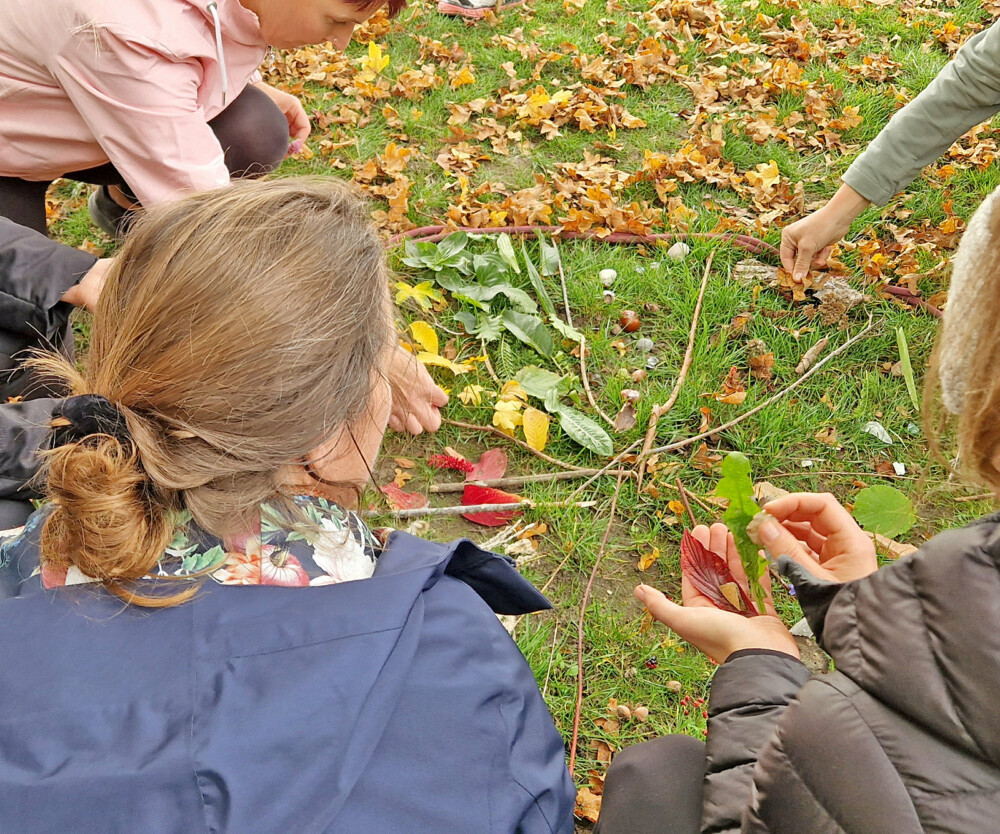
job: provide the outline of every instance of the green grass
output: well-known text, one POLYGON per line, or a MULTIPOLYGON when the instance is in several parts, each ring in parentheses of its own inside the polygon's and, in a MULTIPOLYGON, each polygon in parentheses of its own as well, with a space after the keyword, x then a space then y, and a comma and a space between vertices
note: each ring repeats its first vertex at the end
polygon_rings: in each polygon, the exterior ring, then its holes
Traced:
MULTIPOLYGON (((729 246, 700 241, 682 263, 670 261, 663 252, 577 241, 560 244, 574 321, 586 334, 591 351, 587 366, 598 375, 593 392, 603 410, 615 414, 624 388, 639 387, 638 428, 614 437, 616 450, 640 438, 652 405, 664 400, 673 386, 687 338, 695 297, 709 252, 717 252, 702 311, 693 365, 674 410, 658 426, 657 443, 696 434, 706 404, 716 425, 734 418, 795 379, 794 367, 808 347, 827 335, 833 350, 872 315, 879 324, 872 334, 784 399, 721 435, 712 447, 748 453, 756 476, 789 490, 829 490, 849 504, 861 485, 880 482, 873 467, 879 460, 905 463, 908 477, 894 481, 916 504, 920 521, 906 538, 914 543, 985 512, 987 503, 955 503, 955 495, 967 494, 929 456, 919 414, 913 412, 903 379, 882 372, 898 358, 895 328, 903 326, 919 382, 935 336, 935 320, 882 300, 871 300, 855 310, 842 328, 809 319, 805 307, 785 301, 772 288, 739 285, 730 278, 733 265, 748 255, 729 246), (746 402, 734 407, 701 396, 718 390, 730 367, 746 368, 746 340, 763 339, 776 356, 773 382, 750 380, 746 402), (660 361, 645 382, 634 386, 629 374, 644 360, 633 348, 619 357, 612 329, 622 308, 638 310, 644 322, 641 334, 654 339, 660 361), (740 337, 712 341, 736 313, 753 312, 753 320, 740 337), (597 271, 610 265, 619 271, 614 304, 605 305, 597 271), (890 448, 861 431, 864 422, 880 419, 896 441, 890 448), (839 446, 830 448, 814 438, 825 427, 835 427, 839 446)), ((680 590, 677 546, 683 525, 666 506, 676 476, 697 496, 709 496, 716 480, 692 465, 693 447, 659 462, 677 464, 668 477, 654 478, 660 497, 638 491, 630 481, 622 489, 610 543, 602 562, 584 626, 585 686, 577 774, 581 784, 598 764, 590 743, 599 738, 618 747, 670 731, 700 735, 705 723, 699 710, 681 705, 684 697, 705 698, 713 667, 692 648, 670 638, 663 628, 643 629, 642 610, 633 602, 630 589, 642 580, 676 593, 680 590), (650 707, 648 724, 625 723, 619 735, 611 737, 594 724, 611 700, 650 707), (643 575, 634 566, 642 553, 659 546, 661 558, 643 575), (643 661, 655 655, 659 665, 649 670, 643 661)), ((446 145, 448 105, 496 95, 496 89, 509 83, 501 64, 512 61, 519 77, 529 79, 536 63, 493 43, 523 28, 524 40, 566 55, 544 67, 537 83, 551 92, 581 80, 565 43, 576 44, 589 57, 604 51, 595 38, 604 35, 624 39, 651 33, 640 0, 627 0, 610 13, 603 2, 589 0, 575 17, 549 1, 475 26, 434 14, 429 3, 406 10, 380 42, 391 58, 390 75, 418 65, 419 46, 414 35, 460 44, 475 67, 476 83, 453 90, 446 84, 420 99, 380 102, 371 112, 370 124, 344 130, 357 144, 335 156, 348 165, 338 171, 319 153, 310 161, 288 161, 281 176, 315 172, 349 178, 354 165, 383 151, 389 140, 421 151, 405 170, 413 183, 409 218, 418 225, 440 222, 456 192, 454 178, 433 161, 446 145), (391 103, 404 121, 402 131, 388 128, 381 104, 391 103)), ((866 38, 827 60, 803 65, 807 80, 823 79, 845 93, 838 106, 859 107, 864 124, 843 134, 844 153, 803 152, 775 139, 759 145, 726 124, 724 156, 742 171, 774 159, 787 179, 805 181, 807 204, 830 197, 841 173, 900 105, 897 93, 911 97, 922 89, 948 59, 931 32, 951 17, 956 23, 985 22, 980 3, 933 3, 918 15, 927 27, 903 22, 895 6, 762 3, 754 12, 735 0, 717 4, 732 17, 748 20, 744 32, 756 42, 767 27, 756 22, 757 11, 788 28, 793 18, 810 18, 817 30, 806 39, 818 43, 839 21, 854 22, 866 38), (858 82, 846 69, 867 55, 884 53, 903 66, 890 82, 858 82)), ((529 513, 549 526, 540 543, 540 557, 524 570, 539 586, 550 582, 554 611, 528 616, 518 624, 516 636, 541 685, 559 728, 569 737, 576 694, 576 622, 585 584, 594 564, 614 488, 611 478, 595 484, 586 496, 602 502, 596 510, 564 509, 529 513)), ((488 143, 480 143, 491 158, 470 175, 470 186, 500 180, 511 189, 533 186, 536 175, 551 177, 560 162, 581 162, 586 151, 606 156, 626 172, 640 168, 645 151, 673 152, 688 138, 690 90, 664 80, 647 91, 626 85, 621 103, 649 125, 643 129, 587 133, 568 126, 550 142, 531 128, 524 128, 524 145, 512 143, 509 157, 492 152, 488 143)), ((909 211, 903 225, 940 222, 951 199, 954 211, 964 219, 1000 181, 995 165, 983 171, 961 169, 944 186, 932 177, 919 179, 884 210, 870 209, 851 228, 855 240, 874 234, 888 240, 887 218, 909 211)), ((445 428, 431 438, 389 437, 380 475, 391 478, 393 454, 420 459, 449 445, 472 456, 503 442, 484 434, 445 428)), ((722 218, 755 211, 737 193, 701 183, 681 184, 675 194, 697 213, 691 230, 710 231, 722 218)), ((62 240, 108 245, 86 222, 81 191, 65 185, 57 194, 66 203, 55 228, 62 240)), ((707 68, 739 64, 739 56, 705 52, 702 38, 676 46, 684 61, 707 68)), ((502 377, 541 358, 512 338, 501 356, 494 346, 490 355, 502 377)), ((554 429, 548 451, 553 456, 584 467, 601 463, 554 429)), ((492 408, 466 406, 453 397, 445 416, 478 424, 490 424, 492 408)), ((535 500, 565 500, 575 483, 533 484, 522 491, 535 500)), ((547 464, 510 446, 508 451, 514 473, 545 473, 547 464)), ((332 90, 309 85, 312 109, 335 109, 349 100, 332 90)), ((484 368, 454 381, 445 371, 438 378, 455 393, 468 383, 498 388, 484 368)), ((467 526, 432 522, 430 537, 450 537, 463 532, 481 541, 489 534, 467 526)), ((777 106, 780 120, 803 107, 803 95, 785 92, 766 106, 777 106)), ((658 199, 649 183, 627 186, 618 201, 658 199)), ((858 253, 844 256, 860 288, 865 284, 858 253)), ((798 616, 795 605, 779 592, 778 607, 790 622, 798 616)), ((433 473, 424 466, 407 489, 425 489, 433 473)), ((940 270, 920 284, 927 294, 942 288, 940 270)), ((577 359, 563 354, 559 370, 579 376, 577 359)), ((929 269, 948 252, 920 254, 921 268, 929 269)), ((780 222, 758 232, 775 245, 780 239, 780 222)), ((437 324, 458 332, 450 317, 456 307, 437 315, 437 324)), ((347 55, 358 60, 368 47, 355 43, 347 55)), ((545 279, 554 298, 562 297, 557 279, 545 279)), ((407 321, 422 317, 415 310, 403 310, 407 321)), ((401 277, 427 279, 402 267, 401 277)), ((695 505, 700 523, 712 519, 695 505)))

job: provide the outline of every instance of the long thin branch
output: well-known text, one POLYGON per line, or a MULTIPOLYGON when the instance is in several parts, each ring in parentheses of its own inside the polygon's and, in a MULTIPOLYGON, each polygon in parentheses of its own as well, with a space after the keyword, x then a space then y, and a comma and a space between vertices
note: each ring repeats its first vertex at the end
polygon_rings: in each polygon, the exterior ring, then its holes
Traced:
POLYGON ((610 417, 597 405, 591 390, 586 368, 586 339, 582 336, 580 344, 580 367, 581 377, 584 389, 590 404, 601 417, 613 427, 616 422, 610 417))
POLYGON ((577 691, 568 767, 571 777, 574 773, 583 697, 583 680, 584 668, 583 661, 584 621, 592 587, 598 569, 603 558, 615 517, 618 499, 621 489, 622 478, 619 476, 617 487, 612 498, 612 502, 607 525, 591 572, 583 594, 578 622, 577 661, 577 691))
POLYGON ((640 455, 639 468, 639 475, 640 483, 645 471, 645 461, 649 451, 654 442, 658 423, 662 416, 668 413, 676 402, 692 362, 699 320, 704 297, 716 250, 712 249, 706 263, 692 319, 688 342, 681 367, 673 389, 667 400, 661 405, 655 405, 651 411, 647 430, 640 455))
MULTIPOLYGON (((471 513, 504 512, 533 509, 589 508, 597 505, 598 501, 584 501, 536 502, 528 499, 524 499, 518 502, 502 503, 488 503, 473 505, 465 505, 400 509, 391 511, 392 518, 403 519, 431 516, 453 516, 471 513)), ((381 516, 388 513, 376 510, 361 512, 362 517, 381 516)))
MULTIPOLYGON (((463 492, 469 482, 481 486, 500 488, 515 487, 530 483, 569 480, 585 477, 599 473, 601 470, 593 468, 535 475, 506 477, 495 479, 465 481, 449 483, 435 484, 428 489, 429 493, 452 493, 463 492)), ((633 474, 628 470, 613 470, 603 474, 614 475, 622 474, 627 477, 633 474)))
POLYGON ((442 418, 442 423, 461 428, 489 433, 515 444, 542 459, 565 470, 578 471, 586 468, 567 463, 534 449, 525 442, 517 438, 508 435, 494 427, 468 423, 445 418, 442 418))
POLYGON ((566 316, 567 325, 573 327, 572 317, 568 297, 567 286, 560 253, 553 239, 553 247, 556 248, 557 261, 566 316))
POLYGON ((736 418, 718 427, 680 441, 651 449, 646 454, 663 453, 680 449, 731 428, 747 419, 785 396, 807 380, 827 363, 850 347, 876 326, 869 316, 869 323, 864 329, 816 364, 810 370, 768 399, 736 418))
POLYGON ((689 519, 692 527, 697 523, 688 500, 688 492, 678 477, 675 481, 680 497, 689 519))

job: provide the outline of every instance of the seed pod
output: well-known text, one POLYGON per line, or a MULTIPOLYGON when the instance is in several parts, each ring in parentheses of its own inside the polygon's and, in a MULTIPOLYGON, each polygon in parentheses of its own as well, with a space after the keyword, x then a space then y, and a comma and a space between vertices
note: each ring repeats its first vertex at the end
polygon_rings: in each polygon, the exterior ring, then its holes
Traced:
POLYGON ((646 380, 648 374, 646 370, 641 368, 632 372, 631 377, 632 381, 636 383, 640 383, 646 380))
POLYGON ((617 273, 616 270, 609 268, 600 270, 599 274, 599 278, 601 282, 605 287, 609 287, 613 284, 617 277, 617 273))
POLYGON ((616 711, 617 715, 620 719, 627 720, 632 717, 632 713, 628 706, 623 704, 618 706, 616 711))
POLYGON ((645 706, 638 706, 632 711, 632 715, 639 723, 644 723, 648 720, 649 714, 649 709, 645 706))
POLYGON ((641 327, 641 322, 636 312, 632 310, 623 310, 620 316, 619 322, 623 330, 630 333, 635 332, 641 327))

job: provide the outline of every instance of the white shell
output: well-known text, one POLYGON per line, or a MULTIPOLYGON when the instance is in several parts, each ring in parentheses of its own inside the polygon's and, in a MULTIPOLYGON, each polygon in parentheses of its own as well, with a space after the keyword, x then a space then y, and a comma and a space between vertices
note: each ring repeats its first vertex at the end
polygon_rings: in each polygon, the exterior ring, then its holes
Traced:
POLYGON ((617 277, 617 271, 611 268, 601 269, 599 275, 600 281, 605 287, 609 287, 613 284, 617 277))
POLYGON ((683 260, 690 252, 690 248, 684 241, 678 241, 671 246, 667 251, 667 256, 673 260, 678 261, 683 260))

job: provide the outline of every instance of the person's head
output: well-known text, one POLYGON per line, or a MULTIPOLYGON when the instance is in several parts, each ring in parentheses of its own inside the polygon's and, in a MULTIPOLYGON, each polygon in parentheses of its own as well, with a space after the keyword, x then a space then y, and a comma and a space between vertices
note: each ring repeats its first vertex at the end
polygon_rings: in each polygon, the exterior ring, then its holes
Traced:
POLYGON ((355 27, 362 24, 380 9, 385 7, 390 17, 394 16, 406 5, 406 0, 239 0, 243 6, 257 15, 263 36, 267 43, 276 48, 292 48, 329 41, 342 51, 349 44, 355 27))
POLYGON ((936 392, 939 387, 944 408, 957 418, 958 455, 961 467, 971 478, 987 486, 1000 496, 1000 209, 999 189, 988 196, 970 220, 955 257, 946 310, 929 370, 924 409, 929 437, 935 450, 941 425, 934 425, 936 392))
POLYGON ((86 369, 82 374, 54 357, 38 361, 44 370, 62 375, 74 394, 100 394, 123 413, 132 443, 97 434, 47 452, 47 491, 55 506, 43 532, 43 559, 57 565, 73 565, 128 598, 126 584, 151 570, 171 538, 173 510, 185 507, 202 527, 219 536, 244 532, 256 521, 261 503, 292 511, 288 495, 305 482, 337 499, 363 486, 385 430, 390 402, 382 368, 394 339, 383 247, 362 203, 347 187, 328 180, 287 179, 269 182, 245 181, 150 210, 132 231, 110 271, 96 311, 86 369))

